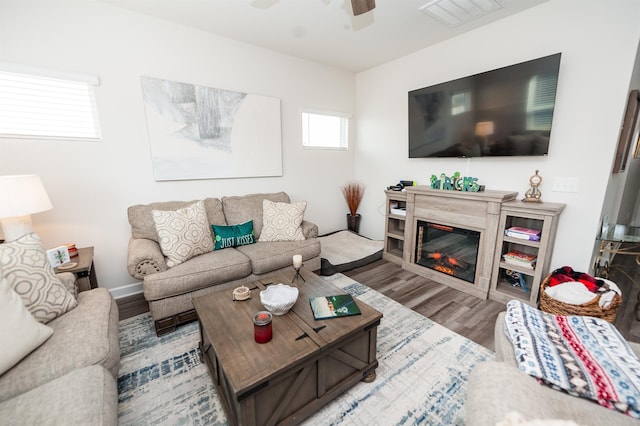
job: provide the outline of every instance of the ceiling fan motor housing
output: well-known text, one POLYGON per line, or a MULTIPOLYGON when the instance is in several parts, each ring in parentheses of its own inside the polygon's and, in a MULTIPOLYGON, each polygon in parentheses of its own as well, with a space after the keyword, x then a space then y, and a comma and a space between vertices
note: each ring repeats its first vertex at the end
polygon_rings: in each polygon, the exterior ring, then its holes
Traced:
POLYGON ((375 0, 351 0, 354 17, 363 14, 372 10, 375 8, 375 0))

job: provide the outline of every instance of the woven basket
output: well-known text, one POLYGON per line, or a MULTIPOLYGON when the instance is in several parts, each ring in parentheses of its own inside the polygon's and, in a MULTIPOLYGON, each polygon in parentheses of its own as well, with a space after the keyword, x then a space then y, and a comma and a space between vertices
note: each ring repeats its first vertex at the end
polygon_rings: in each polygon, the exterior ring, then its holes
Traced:
POLYGON ((557 300, 548 295, 545 290, 548 285, 551 275, 550 273, 545 278, 541 284, 539 306, 540 310, 557 315, 561 315, 565 316, 574 315, 590 316, 603 319, 611 323, 615 322, 618 308, 622 302, 620 295, 616 294, 608 307, 604 309, 599 306, 599 302, 600 296, 587 303, 579 305, 568 304, 557 300))

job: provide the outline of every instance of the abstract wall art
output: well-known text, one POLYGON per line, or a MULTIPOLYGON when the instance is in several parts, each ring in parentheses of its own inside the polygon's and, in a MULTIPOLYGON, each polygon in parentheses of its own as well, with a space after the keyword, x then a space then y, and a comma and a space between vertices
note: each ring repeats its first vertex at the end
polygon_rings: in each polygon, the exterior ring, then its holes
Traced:
POLYGON ((224 178, 282 176, 282 156, 280 99, 257 95, 147 77, 142 77, 141 81, 151 152, 154 177, 156 181, 224 178))

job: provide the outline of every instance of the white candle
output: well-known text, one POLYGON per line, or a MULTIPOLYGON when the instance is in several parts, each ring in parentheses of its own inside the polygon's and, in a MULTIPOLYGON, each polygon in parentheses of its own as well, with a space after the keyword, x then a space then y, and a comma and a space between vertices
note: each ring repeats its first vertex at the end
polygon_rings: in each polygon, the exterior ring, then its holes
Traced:
POLYGON ((300 255, 294 255, 293 258, 293 266, 296 268, 300 268, 302 265, 302 256, 300 255))

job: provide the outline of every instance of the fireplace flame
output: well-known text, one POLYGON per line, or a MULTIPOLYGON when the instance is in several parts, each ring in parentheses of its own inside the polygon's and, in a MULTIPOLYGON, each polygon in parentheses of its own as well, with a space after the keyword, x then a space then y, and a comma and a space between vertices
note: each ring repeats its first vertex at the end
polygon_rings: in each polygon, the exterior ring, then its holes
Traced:
POLYGON ((448 263, 454 266, 461 266, 460 262, 455 258, 451 257, 447 257, 447 259, 448 263))
POLYGON ((441 272, 445 273, 449 275, 455 275, 455 271, 451 268, 439 264, 434 266, 434 269, 441 272))

